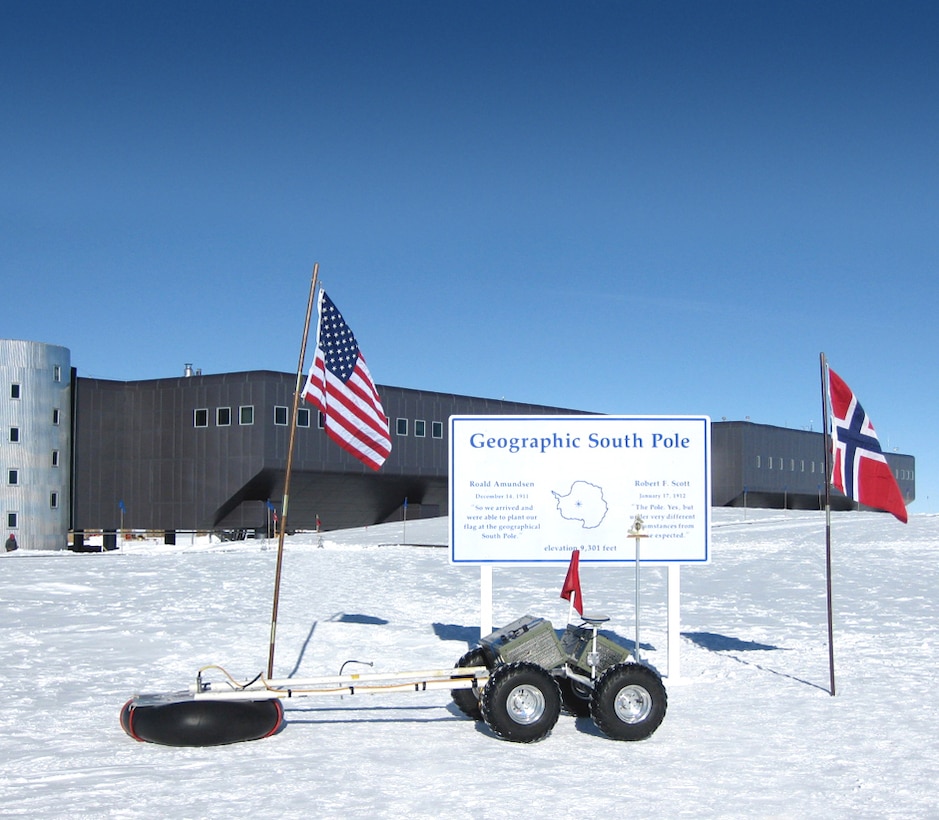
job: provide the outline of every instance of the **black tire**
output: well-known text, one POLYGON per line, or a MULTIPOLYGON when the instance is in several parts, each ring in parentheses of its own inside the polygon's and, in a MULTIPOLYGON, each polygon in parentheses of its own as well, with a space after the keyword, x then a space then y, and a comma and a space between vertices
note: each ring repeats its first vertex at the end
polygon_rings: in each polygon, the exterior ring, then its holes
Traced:
POLYGON ((255 700, 196 700, 182 692, 178 698, 174 696, 130 699, 121 710, 120 723, 127 734, 136 740, 169 746, 194 747, 212 746, 265 738, 277 732, 283 724, 284 709, 279 699, 255 700))
MULTIPOLYGON (((482 716, 479 703, 480 691, 477 687, 472 688, 454 689, 450 693, 455 704, 462 713, 475 720, 481 720, 482 716)), ((455 664, 455 668, 461 668, 483 666, 490 667, 485 651, 480 646, 464 654, 455 664)))
POLYGON ((546 670, 536 664, 528 662, 517 662, 498 667, 494 670, 483 692, 480 704, 483 718, 488 726, 498 737, 513 742, 528 743, 540 740, 549 734, 558 720, 561 706, 561 698, 557 683, 546 670))
POLYGON ((580 683, 569 678, 562 678, 557 681, 561 695, 563 708, 571 715, 575 717, 590 717, 590 701, 592 690, 580 683))
POLYGON ((666 691, 658 674, 648 667, 635 663, 621 663, 610 667, 598 680, 591 699, 591 714, 595 723, 601 731, 611 739, 633 741, 645 739, 654 733, 664 718, 667 706, 666 691))

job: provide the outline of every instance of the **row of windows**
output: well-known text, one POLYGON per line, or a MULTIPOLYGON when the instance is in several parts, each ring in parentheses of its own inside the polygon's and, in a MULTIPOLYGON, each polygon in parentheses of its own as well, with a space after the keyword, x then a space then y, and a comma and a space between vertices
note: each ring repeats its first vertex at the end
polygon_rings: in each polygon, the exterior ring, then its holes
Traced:
MULTIPOLYGON (((217 407, 215 411, 215 426, 226 427, 233 425, 233 412, 231 407, 217 407)), ((255 418, 255 406, 239 406, 237 415, 238 425, 253 425, 255 418)), ((193 421, 194 427, 204 428, 209 426, 210 412, 208 408, 196 408, 194 412, 193 421)), ((290 409, 285 406, 275 406, 273 420, 275 426, 288 426, 290 409)), ((309 428, 311 424, 311 411, 307 408, 298 408, 297 424, 298 428, 309 428)), ((410 420, 406 418, 397 418, 395 428, 397 436, 409 436, 410 420)), ((413 437, 424 438, 427 434, 427 421, 418 419, 413 422, 413 437)), ((443 439, 443 422, 433 421, 430 426, 432 439, 443 439)), ((325 421, 322 412, 318 412, 317 425, 319 429, 324 429, 325 421)))
MULTIPOLYGON (((21 484, 22 472, 20 468, 8 468, 6 474, 7 480, 7 484, 11 486, 18 486, 21 484)), ((58 451, 53 451, 52 456, 52 461, 51 466, 57 468, 59 465, 59 458, 58 451)))
MULTIPOLYGON (((771 456, 766 459, 766 469, 784 471, 788 468, 789 472, 806 472, 806 465, 809 465, 808 472, 816 473, 816 464, 818 473, 825 473, 824 462, 807 461, 803 459, 796 459, 792 458, 786 459, 779 457, 775 458, 771 456)), ((894 474, 897 480, 905 480, 912 481, 914 477, 914 471, 905 469, 894 470, 894 474)), ((758 469, 762 468, 763 459, 761 455, 756 455, 756 465, 758 469)))
MULTIPOLYGON (((8 511, 6 514, 6 526, 7 530, 17 530, 19 513, 16 511, 8 511)), ((58 509, 59 505, 59 493, 54 491, 50 493, 50 509, 58 509)))
MULTIPOLYGON (((21 441, 19 428, 15 427, 10 427, 9 440, 12 443, 18 443, 21 441)), ((60 463, 60 451, 56 449, 51 451, 50 464, 53 467, 59 467, 60 463)))
MULTIPOLYGON (((14 382, 10 384, 10 392, 9 394, 11 399, 18 399, 22 398, 22 387, 20 383, 14 382)), ((60 365, 54 365, 52 371, 53 381, 58 382, 62 382, 62 369, 60 365)))
MULTIPOLYGON (((231 407, 218 407, 215 411, 215 423, 219 428, 233 425, 233 413, 231 407)), ((237 417, 238 425, 253 425, 255 420, 254 406, 239 406, 237 417)), ((210 415, 208 408, 196 408, 194 412, 193 421, 194 427, 201 428, 208 427, 210 415)), ((289 417, 289 408, 282 406, 275 406, 273 419, 276 426, 287 426, 289 417)), ((297 423, 298 427, 309 427, 311 417, 310 410, 306 408, 298 408, 298 414, 297 423)), ((322 419, 319 426, 322 427, 322 419)))
MULTIPOLYGON (((9 441, 14 442, 20 442, 20 429, 17 427, 10 427, 9 441)), ((52 415, 52 424, 57 427, 60 423, 61 416, 59 408, 53 408, 52 415)))
MULTIPOLYGON (((230 426, 232 423, 232 408, 228 407, 220 407, 216 409, 216 426, 230 426)), ((239 408, 238 417, 238 423, 241 425, 252 425, 254 422, 254 406, 243 406, 239 408)), ((207 427, 209 423, 209 412, 207 408, 196 408, 194 412, 193 422, 195 427, 207 427)))
MULTIPOLYGON (((414 420, 413 427, 413 437, 422 438, 426 437, 427 425, 426 420, 414 420)), ((396 418, 396 435, 401 436, 408 436, 409 420, 405 418, 396 418)), ((443 423, 438 421, 431 421, 431 437, 435 439, 443 439, 443 423)))
MULTIPOLYGON (((8 468, 6 474, 7 484, 11 486, 18 486, 21 482, 21 472, 19 468, 8 468)), ((10 399, 18 400, 23 398, 23 389, 20 383, 12 382, 10 386, 9 395, 10 399)), ((6 514, 6 527, 11 530, 18 528, 18 512, 9 510, 6 514)), ((18 444, 21 440, 21 432, 19 427, 9 427, 9 442, 18 444)), ((60 502, 60 493, 52 490, 49 495, 49 507, 54 510, 59 508, 60 502)), ((56 469, 60 464, 60 450, 52 450, 50 456, 50 465, 56 469)), ((62 382, 62 369, 60 365, 54 365, 52 369, 52 377, 55 382, 62 382)), ((60 408, 53 408, 52 413, 52 424, 58 426, 61 420, 60 408)))
MULTIPOLYGON (((787 462, 788 460, 788 470, 792 472, 807 472, 806 465, 809 466, 808 472, 815 473, 817 468, 819 473, 825 473, 824 462, 807 461, 804 459, 785 459, 781 457, 775 458, 771 456, 766 459, 766 469, 784 471, 787 469, 787 462)), ((761 470, 763 461, 762 456, 756 455, 756 467, 761 470)))
MULTIPOLYGON (((50 452, 50 466, 57 469, 60 465, 60 450, 55 449, 50 452)), ((11 437, 11 441, 18 441, 18 440, 11 437)))

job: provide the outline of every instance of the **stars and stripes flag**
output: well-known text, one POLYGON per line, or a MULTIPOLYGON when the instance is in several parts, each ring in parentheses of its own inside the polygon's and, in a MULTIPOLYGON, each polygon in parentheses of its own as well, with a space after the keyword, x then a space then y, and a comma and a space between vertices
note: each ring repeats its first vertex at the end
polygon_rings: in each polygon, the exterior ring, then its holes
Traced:
POLYGON ((391 451, 391 442, 387 418, 384 413, 379 395, 353 333, 332 301, 321 288, 319 294, 317 340, 314 356, 302 394, 303 398, 318 408, 324 415, 326 432, 338 445, 374 470, 379 469, 391 451))
POLYGON ((832 454, 833 458, 831 483, 848 497, 862 505, 891 513, 902 522, 907 523, 907 510, 897 482, 883 454, 875 431, 870 419, 847 384, 829 367, 828 372, 832 435, 832 454))

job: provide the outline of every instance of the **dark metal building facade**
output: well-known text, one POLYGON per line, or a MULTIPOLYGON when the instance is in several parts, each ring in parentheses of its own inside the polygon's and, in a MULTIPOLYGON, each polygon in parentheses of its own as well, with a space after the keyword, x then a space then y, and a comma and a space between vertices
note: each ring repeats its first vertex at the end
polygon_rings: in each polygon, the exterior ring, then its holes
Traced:
MULTIPOLYGON (((78 378, 76 385, 73 530, 132 529, 163 530, 261 530, 269 526, 268 500, 281 511, 296 376, 270 370, 125 382, 78 378)), ((447 514, 448 420, 452 414, 575 414, 581 411, 384 386, 378 387, 391 427, 393 451, 379 472, 370 470, 329 440, 320 425, 318 411, 304 404, 299 417, 288 508, 290 529, 313 529, 318 518, 325 530, 371 524, 399 517, 407 498, 409 518, 447 514)))
MULTIPOLYGON (((123 382, 85 378, 75 379, 71 526, 74 531, 132 529, 174 531, 203 530, 265 530, 272 524, 267 501, 281 511, 296 376, 269 370, 123 382)), ((326 438, 315 409, 304 405, 299 421, 288 511, 290 529, 313 529, 318 519, 325 530, 364 525, 400 518, 407 498, 409 519, 448 514, 448 418, 456 414, 532 415, 579 414, 583 411, 384 386, 378 388, 390 422, 393 450, 380 472, 370 470, 326 438)), ((817 508, 824 488, 823 434, 742 422, 720 422, 712 424, 712 500, 714 505, 817 508)), ((914 457, 892 454, 887 455, 908 504, 915 496, 914 457)), ((848 509, 851 503, 841 497, 834 506, 848 509)))
MULTIPOLYGON (((799 509, 819 509, 823 506, 826 481, 824 439, 823 433, 745 422, 712 422, 712 505, 717 506, 744 506, 799 509)), ((912 455, 886 453, 885 457, 898 482, 903 497, 908 506, 915 498, 915 460, 912 455)), ((848 499, 832 488, 831 507, 837 510, 847 510, 857 507, 848 499)))

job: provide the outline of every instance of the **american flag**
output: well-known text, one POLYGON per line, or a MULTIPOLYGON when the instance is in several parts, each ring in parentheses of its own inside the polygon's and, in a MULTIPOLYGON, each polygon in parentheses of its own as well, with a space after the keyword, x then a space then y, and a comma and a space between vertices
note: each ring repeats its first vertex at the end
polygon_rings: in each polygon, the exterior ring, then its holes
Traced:
POLYGON ((314 357, 303 392, 303 397, 318 408, 324 415, 326 432, 337 444, 374 470, 379 470, 392 449, 387 418, 384 413, 378 393, 353 333, 334 304, 321 288, 319 295, 317 341, 314 357))
POLYGON ((853 392, 837 374, 829 368, 829 389, 832 417, 832 440, 833 458, 832 485, 854 501, 869 507, 890 512, 903 522, 907 523, 907 511, 898 484, 882 452, 874 427, 853 392))

